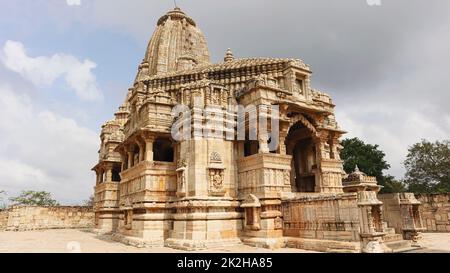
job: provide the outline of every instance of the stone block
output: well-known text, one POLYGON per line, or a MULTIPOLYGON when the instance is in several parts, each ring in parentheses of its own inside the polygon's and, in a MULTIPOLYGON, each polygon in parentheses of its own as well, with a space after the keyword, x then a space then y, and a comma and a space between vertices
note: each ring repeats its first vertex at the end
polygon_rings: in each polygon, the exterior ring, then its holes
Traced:
POLYGON ((437 225, 437 231, 443 232, 447 231, 446 226, 447 225, 439 224, 441 225, 437 225))

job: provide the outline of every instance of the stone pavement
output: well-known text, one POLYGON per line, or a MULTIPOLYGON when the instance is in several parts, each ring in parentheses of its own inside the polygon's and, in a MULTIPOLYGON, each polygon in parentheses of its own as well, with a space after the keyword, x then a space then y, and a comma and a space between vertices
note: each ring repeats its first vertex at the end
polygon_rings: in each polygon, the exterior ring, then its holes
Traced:
MULTIPOLYGON (((160 248, 142 249, 129 246, 110 240, 108 237, 100 236, 85 230, 46 230, 42 231, 12 232, 0 232, 0 253, 69 253, 73 252, 92 253, 183 253, 183 251, 176 250, 168 248, 160 248)), ((430 252, 434 253, 441 252, 450 252, 450 233, 427 233, 423 235, 422 245, 426 248, 413 252, 419 252, 423 253, 430 252)), ((238 253, 311 253, 313 252, 297 249, 285 249, 271 250, 251 247, 243 245, 235 247, 223 249, 220 248, 201 252, 238 253)))
POLYGON ((410 252, 411 253, 450 253, 450 233, 423 233, 422 236, 423 237, 420 243, 425 248, 410 252))
MULTIPOLYGON (((106 236, 100 236, 85 230, 46 230, 42 231, 12 232, 0 232, 0 253, 80 253, 78 252, 87 253, 184 253, 184 251, 175 250, 170 248, 149 248, 143 249, 125 245, 111 240, 106 236)), ((205 251, 197 251, 199 252, 240 253, 312 253, 309 251, 294 249, 284 249, 272 250, 257 248, 242 245, 240 246, 224 249, 217 249, 205 251)))

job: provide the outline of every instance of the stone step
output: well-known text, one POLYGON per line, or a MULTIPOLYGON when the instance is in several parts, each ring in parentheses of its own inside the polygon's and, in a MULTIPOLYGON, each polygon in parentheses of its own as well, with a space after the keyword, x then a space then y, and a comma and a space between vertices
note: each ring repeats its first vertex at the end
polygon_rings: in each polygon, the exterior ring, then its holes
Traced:
POLYGON ((396 233, 392 234, 391 233, 386 235, 383 238, 384 242, 390 242, 401 241, 403 240, 403 236, 400 234, 394 234, 396 233))
POLYGON ((412 247, 411 246, 411 241, 405 240, 401 240, 397 241, 385 242, 385 245, 391 249, 392 249, 394 253, 401 252, 407 252, 405 251, 416 249, 412 247))
POLYGON ((409 248, 404 248, 395 250, 394 253, 406 253, 414 251, 417 251, 425 248, 417 247, 407 247, 409 248))

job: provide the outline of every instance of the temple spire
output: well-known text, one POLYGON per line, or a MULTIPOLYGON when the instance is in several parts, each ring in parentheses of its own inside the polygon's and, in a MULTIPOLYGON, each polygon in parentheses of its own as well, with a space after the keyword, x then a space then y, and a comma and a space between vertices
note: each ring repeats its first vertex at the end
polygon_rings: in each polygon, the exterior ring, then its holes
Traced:
POLYGON ((195 21, 179 8, 176 7, 164 15, 158 20, 156 29, 149 43, 144 60, 146 67, 142 71, 142 76, 150 76, 189 69, 196 66, 210 64, 209 50, 208 50, 206 38, 196 24, 195 21))
POLYGON ((232 61, 234 60, 234 56, 230 48, 228 48, 226 52, 226 54, 224 60, 226 62, 232 61))

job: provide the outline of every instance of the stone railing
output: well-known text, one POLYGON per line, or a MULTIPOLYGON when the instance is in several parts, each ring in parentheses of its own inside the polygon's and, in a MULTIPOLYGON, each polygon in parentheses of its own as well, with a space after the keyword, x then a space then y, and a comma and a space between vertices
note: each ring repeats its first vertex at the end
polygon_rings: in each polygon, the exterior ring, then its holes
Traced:
POLYGON ((275 195, 271 197, 274 197, 278 196, 280 192, 287 192, 291 190, 290 174, 291 168, 291 164, 290 164, 292 157, 290 156, 274 154, 257 154, 242 159, 238 161, 239 183, 239 194, 245 196, 249 194, 266 195, 275 195))
POLYGON ((39 230, 48 229, 61 229, 84 228, 90 228, 94 226, 94 213, 92 207, 49 207, 27 206, 17 206, 0 212, 0 230, 13 231, 39 230))
POLYGON ((118 205, 118 200, 119 182, 105 182, 100 184, 95 187, 95 205, 96 209, 103 209, 118 208, 119 204, 118 205))
POLYGON ((175 163, 159 162, 142 162, 130 169, 122 172, 122 182, 120 182, 120 206, 130 206, 134 203, 139 203, 149 201, 154 201, 155 198, 163 198, 170 196, 175 196, 176 190, 176 168, 175 163))
POLYGON ((284 236, 313 239, 321 239, 343 241, 359 241, 359 213, 356 201, 356 194, 314 194, 309 193, 302 195, 298 193, 296 197, 283 200, 282 204, 283 212, 283 230, 284 236))
POLYGON ((421 213, 424 224, 427 232, 450 232, 450 194, 437 194, 433 195, 418 195, 418 200, 422 203, 421 208, 421 213))

